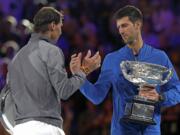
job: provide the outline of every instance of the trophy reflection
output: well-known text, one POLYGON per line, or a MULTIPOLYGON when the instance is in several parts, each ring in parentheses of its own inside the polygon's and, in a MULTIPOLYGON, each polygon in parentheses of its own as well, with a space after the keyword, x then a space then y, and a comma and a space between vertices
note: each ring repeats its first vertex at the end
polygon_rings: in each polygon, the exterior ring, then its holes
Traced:
MULTIPOLYGON (((140 87, 145 86, 154 87, 158 85, 162 85, 168 82, 172 75, 172 70, 160 65, 152 64, 144 62, 132 61, 122 61, 120 64, 120 65, 123 75, 127 80, 140 87)), ((155 107, 155 105, 158 101, 148 99, 144 97, 137 95, 135 95, 132 100, 126 103, 124 114, 122 120, 138 123, 149 125, 154 125, 156 124, 154 120, 153 119, 155 107)))

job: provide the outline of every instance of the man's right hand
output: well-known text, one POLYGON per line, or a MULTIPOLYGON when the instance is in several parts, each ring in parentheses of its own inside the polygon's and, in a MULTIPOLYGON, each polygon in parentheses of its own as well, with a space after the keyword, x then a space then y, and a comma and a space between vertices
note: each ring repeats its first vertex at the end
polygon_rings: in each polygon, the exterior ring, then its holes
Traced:
POLYGON ((92 72, 98 68, 100 67, 101 63, 101 56, 100 56, 98 51, 94 56, 91 56, 91 51, 89 50, 84 58, 83 57, 81 68, 83 72, 85 72, 86 75, 90 74, 92 72))
POLYGON ((139 95, 148 99, 156 101, 159 101, 160 96, 156 90, 154 86, 144 86, 140 87, 139 91, 139 95))
POLYGON ((78 73, 80 71, 81 65, 81 61, 82 53, 77 53, 79 54, 75 54, 71 56, 70 67, 70 71, 71 69, 72 74, 78 73))

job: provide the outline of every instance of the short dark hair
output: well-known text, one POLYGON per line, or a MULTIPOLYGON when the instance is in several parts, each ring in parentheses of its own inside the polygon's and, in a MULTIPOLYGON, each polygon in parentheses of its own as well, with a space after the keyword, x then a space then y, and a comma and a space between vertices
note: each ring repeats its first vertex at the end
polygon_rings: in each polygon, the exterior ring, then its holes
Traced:
POLYGON ((124 7, 119 9, 114 15, 114 18, 115 20, 120 19, 127 16, 128 18, 129 16, 129 20, 134 23, 135 22, 138 20, 140 20, 142 23, 143 19, 143 16, 141 11, 137 8, 134 6, 128 5, 124 7))
POLYGON ((58 12, 55 8, 51 7, 42 7, 36 14, 33 19, 34 24, 34 28, 35 32, 45 32, 49 30, 48 28, 48 24, 52 23, 53 21, 56 25, 57 24, 59 23, 62 16, 59 11, 58 12))

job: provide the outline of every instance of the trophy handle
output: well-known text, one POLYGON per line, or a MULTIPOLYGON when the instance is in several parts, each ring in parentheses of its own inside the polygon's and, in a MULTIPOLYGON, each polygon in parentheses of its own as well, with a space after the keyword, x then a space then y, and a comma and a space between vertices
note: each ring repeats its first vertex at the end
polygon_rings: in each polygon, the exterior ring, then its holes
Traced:
POLYGON ((167 70, 167 71, 163 73, 162 78, 162 82, 161 80, 162 84, 162 85, 168 82, 170 78, 171 78, 173 74, 173 70, 171 69, 167 70))
POLYGON ((128 79, 131 77, 129 77, 132 73, 132 69, 129 67, 131 67, 129 61, 122 61, 120 64, 120 65, 124 78, 130 81, 132 80, 128 79), (129 76, 129 74, 130 74, 130 75, 129 76))

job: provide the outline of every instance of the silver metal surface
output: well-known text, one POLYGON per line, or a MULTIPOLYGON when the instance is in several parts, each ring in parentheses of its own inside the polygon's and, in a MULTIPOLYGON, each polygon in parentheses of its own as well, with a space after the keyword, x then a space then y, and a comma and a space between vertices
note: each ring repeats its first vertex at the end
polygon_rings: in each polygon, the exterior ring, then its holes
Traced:
MULTIPOLYGON (((143 62, 133 61, 122 61, 120 64, 120 65, 123 75, 127 80, 140 87, 139 89, 143 86, 153 86, 162 85, 168 82, 170 78, 171 78, 173 73, 172 70, 160 65, 143 62)), ((146 98, 139 95, 135 95, 132 101, 126 103, 125 112, 123 117, 122 118, 123 120, 132 122, 150 125, 155 125, 156 123, 153 119, 156 100, 151 100, 146 98)))
POLYGON ((15 125, 14 114, 14 108, 15 106, 11 96, 11 92, 9 90, 5 92, 1 98, 1 120, 0 118, 1 123, 7 132, 11 135, 13 134, 13 129, 15 125))
POLYGON ((168 82, 168 81, 171 77, 173 73, 172 69, 169 69, 165 67, 160 65, 143 62, 133 61, 122 61, 120 64, 121 69, 124 76, 127 80, 135 84, 136 85, 140 86, 144 85, 153 86, 162 85, 168 82))

